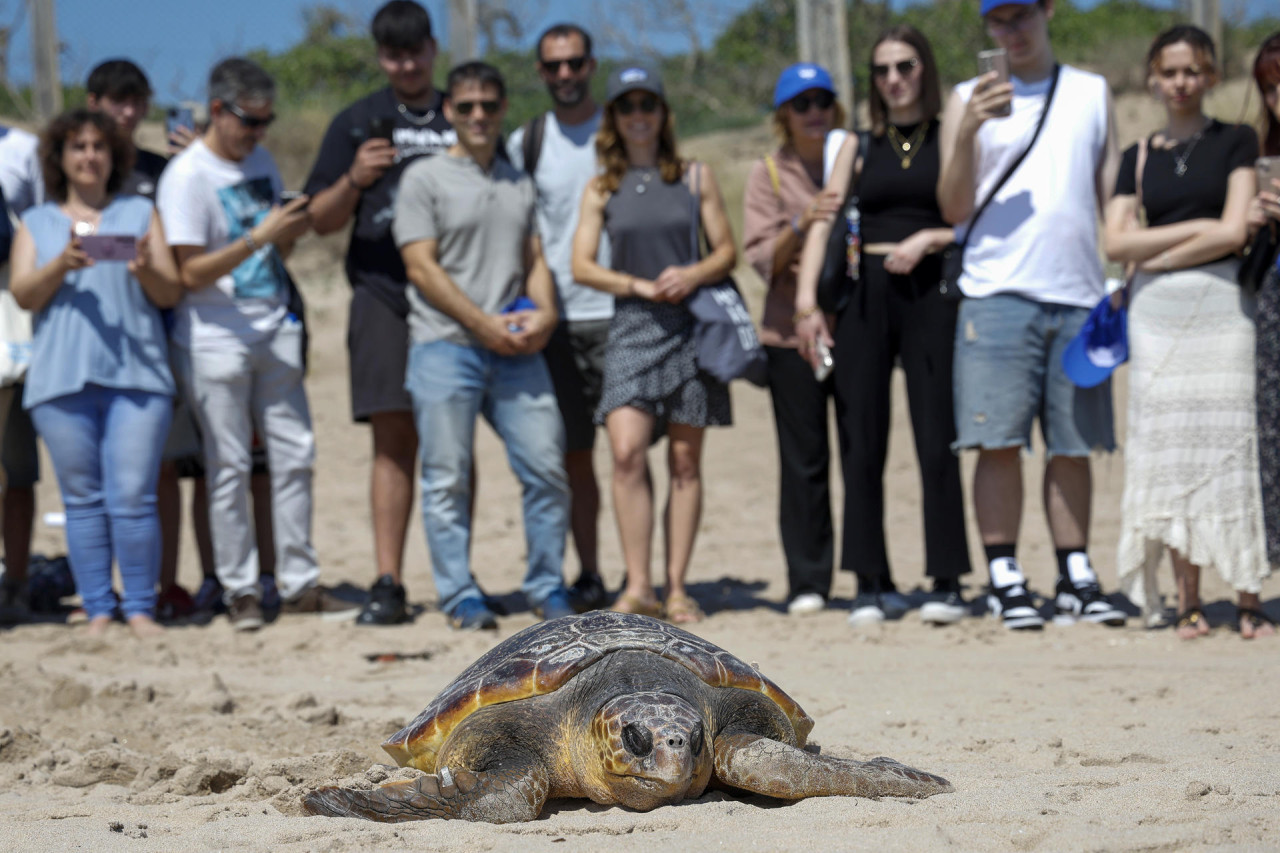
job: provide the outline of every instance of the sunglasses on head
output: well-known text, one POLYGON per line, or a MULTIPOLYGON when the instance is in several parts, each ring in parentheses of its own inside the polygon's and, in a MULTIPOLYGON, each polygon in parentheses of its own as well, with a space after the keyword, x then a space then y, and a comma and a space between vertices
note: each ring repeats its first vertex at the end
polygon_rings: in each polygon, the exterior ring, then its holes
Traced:
POLYGON ((891 68, 896 69, 900 77, 907 77, 919 64, 919 60, 914 58, 891 64, 873 64, 872 71, 874 77, 880 79, 887 79, 891 68))
POLYGON ((497 114, 501 106, 500 100, 482 100, 480 101, 457 101, 453 103, 454 110, 460 115, 465 116, 469 116, 477 106, 484 114, 488 116, 492 116, 497 114))
POLYGON ((577 56, 571 58, 555 60, 541 60, 540 64, 543 70, 549 74, 558 74, 562 67, 566 65, 574 73, 580 72, 585 66, 587 60, 587 56, 577 56))
POLYGON ((251 116, 245 113, 242 109, 231 103, 224 103, 225 109, 232 115, 237 118, 244 127, 251 129, 265 128, 270 125, 274 121, 276 117, 274 113, 264 117, 251 116))
POLYGON ((649 93, 637 99, 621 98, 615 102, 614 107, 617 113, 621 115, 630 115, 637 110, 646 114, 652 114, 657 111, 659 103, 658 99, 649 93))
POLYGON ((835 95, 831 92, 824 90, 819 90, 811 94, 800 94, 793 98, 789 102, 792 111, 798 113, 804 113, 809 111, 812 106, 822 110, 830 109, 835 101, 835 95))

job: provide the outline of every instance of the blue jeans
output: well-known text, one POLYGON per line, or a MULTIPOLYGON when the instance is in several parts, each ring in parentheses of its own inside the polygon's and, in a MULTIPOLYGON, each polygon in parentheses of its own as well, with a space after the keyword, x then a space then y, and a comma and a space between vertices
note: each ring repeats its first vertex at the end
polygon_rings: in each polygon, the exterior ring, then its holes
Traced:
POLYGON ((66 511, 66 536, 71 568, 86 611, 91 619, 112 614, 115 607, 111 577, 113 551, 123 580, 123 615, 153 614, 160 563, 160 534, 156 503, 156 486, 162 451, 173 411, 170 396, 90 385, 81 391, 41 403, 32 409, 32 419, 48 448, 56 473, 66 511))
POLYGON ((966 299, 961 303, 955 333, 954 370, 954 400, 957 437, 951 448, 956 451, 973 448, 994 450, 1012 447, 1031 448, 1032 424, 1038 417, 1048 456, 1085 457, 1093 450, 1113 451, 1115 447, 1110 379, 1093 388, 1077 388, 1062 369, 1062 352, 1086 320, 1090 309, 1051 303, 1040 303, 1011 293, 966 299))
POLYGON ((420 437, 422 510, 440 608, 448 614, 464 599, 483 595, 471 575, 469 559, 471 530, 470 502, 476 416, 483 415, 504 442, 511 467, 521 484, 528 567, 522 590, 534 607, 563 586, 562 572, 570 499, 564 464, 564 428, 549 373, 541 355, 505 357, 484 349, 440 341, 412 345, 405 386, 412 396, 416 426, 420 437))

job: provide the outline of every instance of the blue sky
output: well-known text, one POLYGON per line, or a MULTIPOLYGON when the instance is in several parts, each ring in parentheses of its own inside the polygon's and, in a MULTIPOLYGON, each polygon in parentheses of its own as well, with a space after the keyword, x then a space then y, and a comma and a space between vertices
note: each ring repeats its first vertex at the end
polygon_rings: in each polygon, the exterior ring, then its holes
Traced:
MULTIPOLYGON (((133 58, 148 72, 160 103, 201 98, 208 69, 221 57, 261 47, 274 51, 286 49, 299 41, 303 33, 302 10, 318 0, 56 0, 59 36, 65 47, 62 59, 63 79, 81 81, 98 61, 117 56, 133 58)), ((587 0, 508 0, 524 27, 526 43, 554 19, 577 20, 598 33, 604 25, 598 5, 587 0)), ((13 27, 8 71, 12 80, 23 82, 30 79, 30 28, 24 0, 0 0, 0 26, 13 27)), ((704 24, 704 43, 751 0, 699 0, 697 7, 704 24)), ((384 0, 321 0, 366 23, 384 0)), ((1222 0, 1225 15, 1239 12, 1255 16, 1274 6, 1275 0, 1222 0)), ((685 44, 679 35, 653 24, 642 34, 650 43, 680 49, 685 44)), ((448 43, 447 0, 425 0, 441 39, 448 43)))

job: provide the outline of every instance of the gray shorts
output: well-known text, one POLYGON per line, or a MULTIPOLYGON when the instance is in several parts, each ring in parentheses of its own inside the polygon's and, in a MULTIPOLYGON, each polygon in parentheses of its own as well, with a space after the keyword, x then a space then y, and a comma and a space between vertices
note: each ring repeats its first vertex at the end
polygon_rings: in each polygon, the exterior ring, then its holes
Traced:
POLYGON ((22 402, 25 385, 20 383, 13 386, 13 392, 0 450, 0 463, 4 467, 8 488, 31 488, 40 480, 40 470, 36 431, 28 413, 23 407, 22 402))
POLYGON ((596 432, 594 414, 600 400, 610 319, 562 322, 558 325, 543 353, 550 374, 565 427, 567 451, 592 450, 596 432))
POLYGON ((1086 320, 1090 309, 1038 302, 1010 294, 963 300, 956 328, 954 371, 955 414, 957 434, 952 450, 1030 447, 1032 422, 1039 418, 1048 456, 1087 456, 1091 450, 1113 451, 1115 446, 1110 380, 1090 389, 1077 388, 1067 377, 1061 366, 1062 352, 1086 320))
POLYGON ((404 388, 409 350, 409 331, 407 318, 400 316, 367 287, 356 287, 350 304, 347 343, 349 353, 352 411, 353 421, 366 423, 371 415, 387 412, 413 413, 412 399, 404 388))

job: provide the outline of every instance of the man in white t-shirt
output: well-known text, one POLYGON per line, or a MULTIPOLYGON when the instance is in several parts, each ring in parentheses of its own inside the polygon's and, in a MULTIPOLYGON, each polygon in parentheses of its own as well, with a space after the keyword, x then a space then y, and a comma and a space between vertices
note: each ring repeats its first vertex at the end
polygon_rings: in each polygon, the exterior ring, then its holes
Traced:
POLYGON ((575 609, 582 612, 604 606, 607 594, 599 571, 598 544, 599 489, 593 465, 593 450, 596 428, 593 418, 601 394, 605 347, 613 311, 613 295, 578 284, 571 274, 571 248, 584 188, 598 172, 595 142, 603 111, 590 94, 590 80, 597 67, 588 32, 573 24, 558 24, 546 29, 537 42, 537 70, 554 102, 554 108, 516 131, 508 138, 507 151, 513 165, 532 174, 537 192, 537 223, 547 263, 554 278, 562 320, 543 352, 552 378, 566 431, 565 463, 571 494, 571 529, 581 568, 570 593, 575 609))
POLYGON ((988 33, 1007 54, 1012 82, 998 83, 995 71, 958 85, 944 112, 938 199, 944 218, 969 235, 960 287, 965 296, 957 323, 955 365, 956 450, 978 449, 972 499, 990 570, 989 608, 1011 629, 1040 629, 1045 622, 1031 597, 1015 554, 1023 503, 1021 450, 1030 447, 1032 421, 1039 418, 1047 450, 1044 503, 1059 570, 1054 606, 1056 623, 1090 622, 1121 626, 1126 616, 1104 597, 1087 554, 1091 501, 1090 450, 1114 450, 1110 383, 1087 389, 1073 386, 1061 366, 1061 353, 1104 293, 1097 243, 1097 221, 1114 185, 1118 159, 1109 89, 1102 77, 1056 63, 1048 33, 1055 0, 982 0, 981 9, 988 33), (974 214, 1030 143, 1049 99, 1045 125, 1026 155, 975 222, 974 214))
POLYGON ((247 59, 230 58, 213 67, 209 83, 209 127, 204 135, 172 160, 159 181, 158 208, 179 265, 186 293, 176 312, 173 334, 184 384, 203 434, 215 565, 234 628, 251 631, 263 625, 258 558, 248 500, 252 466, 251 443, 255 426, 266 447, 271 479, 277 561, 276 574, 284 612, 356 613, 318 586, 319 571, 311 539, 314 439, 303 381, 305 336, 301 320, 290 308, 293 287, 283 261, 310 222, 304 196, 280 205, 281 180, 271 155, 259 145, 273 119, 274 83, 267 73, 247 59))

